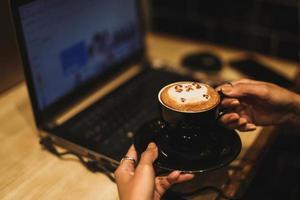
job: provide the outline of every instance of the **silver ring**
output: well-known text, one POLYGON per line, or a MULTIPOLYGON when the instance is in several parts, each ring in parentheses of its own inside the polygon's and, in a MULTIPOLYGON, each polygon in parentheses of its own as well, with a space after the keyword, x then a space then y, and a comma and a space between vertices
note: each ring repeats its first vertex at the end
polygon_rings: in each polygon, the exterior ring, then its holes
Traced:
POLYGON ((132 157, 126 156, 125 156, 121 159, 120 164, 121 164, 126 160, 132 161, 134 165, 138 162, 132 157))

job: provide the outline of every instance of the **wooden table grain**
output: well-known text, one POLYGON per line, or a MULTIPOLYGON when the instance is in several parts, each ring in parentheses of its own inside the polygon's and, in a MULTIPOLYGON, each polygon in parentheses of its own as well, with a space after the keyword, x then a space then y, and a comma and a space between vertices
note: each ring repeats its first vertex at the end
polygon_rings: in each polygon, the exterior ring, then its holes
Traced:
MULTIPOLYGON (((49 200, 58 199, 67 200, 114 200, 118 199, 117 188, 106 176, 100 173, 92 173, 85 169, 77 160, 70 156, 65 159, 60 159, 49 153, 42 148, 39 143, 38 133, 34 123, 26 85, 22 83, 0 95, 0 200, 49 200)), ((185 40, 163 35, 148 34, 147 39, 147 43, 149 50, 149 57, 156 62, 164 62, 176 67, 180 66, 180 59, 187 53, 200 50, 206 50, 213 51, 225 61, 242 56, 246 52, 200 42, 195 42, 191 40, 185 40)), ((240 133, 243 145, 239 159, 248 163, 256 162, 257 157, 265 148, 271 137, 271 132, 261 135, 261 127, 256 131, 245 133, 240 133)), ((275 69, 291 79, 295 76, 297 67, 295 63, 290 63, 267 57, 258 55, 261 60, 267 63, 275 69)), ((241 74, 228 67, 225 62, 225 66, 221 73, 223 78, 227 80, 234 80, 240 78, 241 74)), ((238 187, 241 182, 248 177, 240 174, 235 174, 237 181, 226 187, 238 187)), ((248 166, 244 165, 246 174, 249 174, 253 165, 248 166)), ((84 107, 93 102, 88 100, 86 105, 80 107, 84 107)), ((203 196, 201 199, 210 199, 203 196)), ((98 98, 93 97, 94 101, 98 98)))

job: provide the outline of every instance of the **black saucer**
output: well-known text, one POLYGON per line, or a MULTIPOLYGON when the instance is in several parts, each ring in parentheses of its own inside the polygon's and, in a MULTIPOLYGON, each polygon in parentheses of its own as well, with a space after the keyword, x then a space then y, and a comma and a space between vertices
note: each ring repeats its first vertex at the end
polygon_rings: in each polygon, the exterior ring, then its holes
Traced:
POLYGON ((231 130, 217 124, 214 126, 209 128, 196 130, 202 136, 194 137, 192 144, 188 144, 192 142, 188 140, 186 144, 184 140, 178 142, 177 137, 175 143, 171 141, 175 139, 170 135, 175 132, 170 130, 164 121, 156 119, 144 124, 135 135, 134 142, 135 147, 139 155, 144 151, 150 142, 154 142, 157 144, 159 151, 159 155, 155 163, 155 167, 159 170, 168 171, 179 170, 184 172, 193 173, 210 171, 227 165, 237 157, 241 149, 241 141, 239 135, 233 130, 231 130))

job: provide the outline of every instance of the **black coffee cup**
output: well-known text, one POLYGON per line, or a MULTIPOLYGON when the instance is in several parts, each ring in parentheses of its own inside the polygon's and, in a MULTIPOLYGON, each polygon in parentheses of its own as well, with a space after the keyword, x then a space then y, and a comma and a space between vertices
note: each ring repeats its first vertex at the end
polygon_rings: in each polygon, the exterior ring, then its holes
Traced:
POLYGON ((172 85, 183 83, 178 81, 177 83, 173 83, 166 86, 161 89, 158 95, 158 99, 160 104, 160 110, 162 119, 165 121, 169 128, 170 136, 169 134, 171 143, 180 148, 184 151, 186 150, 188 151, 192 150, 194 145, 196 145, 195 148, 198 148, 199 142, 205 133, 211 128, 216 125, 218 118, 220 114, 220 108, 221 96, 217 91, 218 97, 219 95, 218 101, 215 105, 207 109, 199 111, 180 111, 172 108, 164 103, 161 99, 161 94, 164 89, 172 85))
POLYGON ((177 83, 173 83, 166 86, 161 89, 158 95, 158 99, 160 104, 161 115, 162 119, 168 123, 171 127, 177 127, 181 124, 184 125, 195 126, 210 125, 210 124, 215 122, 215 121, 218 117, 220 113, 220 106, 219 106, 221 99, 221 94, 220 96, 218 92, 215 92, 219 95, 219 99, 217 103, 212 107, 204 110, 198 111, 182 111, 176 110, 166 105, 161 99, 161 94, 163 90, 171 85, 183 83, 181 82, 175 82, 177 83))

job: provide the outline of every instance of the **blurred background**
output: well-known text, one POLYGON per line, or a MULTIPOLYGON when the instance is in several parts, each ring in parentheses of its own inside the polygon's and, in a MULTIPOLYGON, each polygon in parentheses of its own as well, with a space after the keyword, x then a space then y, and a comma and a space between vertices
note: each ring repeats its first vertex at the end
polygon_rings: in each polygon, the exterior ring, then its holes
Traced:
POLYGON ((151 22, 152 30, 158 32, 170 33, 175 35, 208 41, 214 43, 250 50, 277 57, 299 61, 300 36, 299 31, 299 0, 225 0, 227 1, 215 0, 204 1, 196 0, 150 0, 150 6, 151 22))
MULTIPOLYGON (((248 50, 284 59, 295 62, 299 62, 300 37, 299 28, 300 17, 299 10, 299 0, 229 0, 225 1, 217 0, 202 1, 198 0, 143 0, 147 24, 150 31, 158 33, 165 33, 182 37, 205 41, 216 44, 248 50)), ((9 0, 0 0, 0 67, 0 92, 19 82, 23 79, 20 60, 17 48, 9 11, 9 0)))

